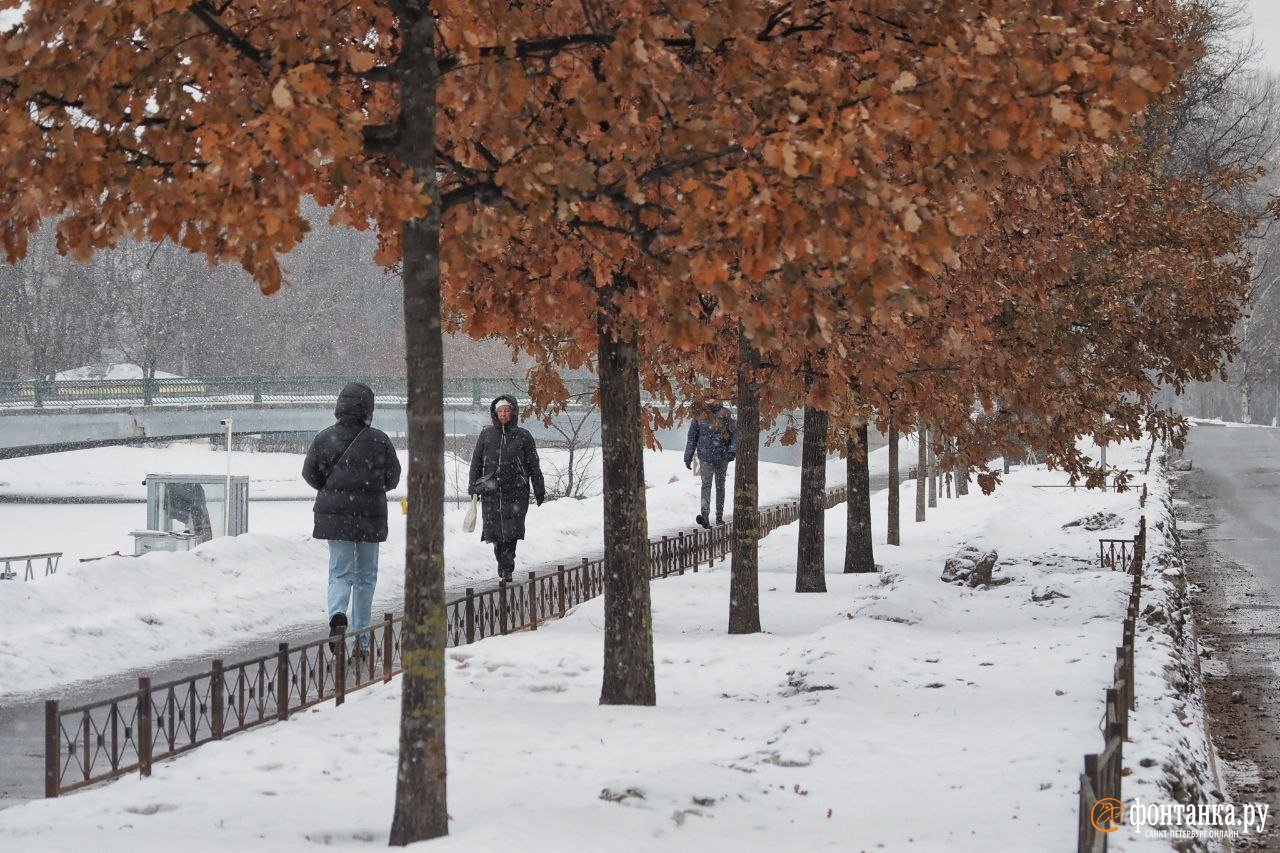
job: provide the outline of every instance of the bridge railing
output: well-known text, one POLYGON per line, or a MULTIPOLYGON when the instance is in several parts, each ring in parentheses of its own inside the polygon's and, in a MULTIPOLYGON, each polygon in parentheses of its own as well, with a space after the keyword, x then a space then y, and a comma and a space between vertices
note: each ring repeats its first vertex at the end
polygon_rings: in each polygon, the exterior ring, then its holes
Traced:
MULTIPOLYGON (((135 406, 217 403, 245 404, 305 402, 330 403, 347 382, 358 381, 368 384, 378 397, 387 401, 403 401, 408 394, 404 377, 357 375, 335 376, 164 378, 64 380, 25 380, 0 382, 0 409, 12 410, 126 405, 135 406)), ((508 378, 484 377, 449 377, 444 380, 445 403, 456 405, 483 405, 502 393, 512 394, 522 401, 528 399, 526 383, 508 378)), ((589 393, 593 384, 580 380, 566 382, 572 394, 589 393)))

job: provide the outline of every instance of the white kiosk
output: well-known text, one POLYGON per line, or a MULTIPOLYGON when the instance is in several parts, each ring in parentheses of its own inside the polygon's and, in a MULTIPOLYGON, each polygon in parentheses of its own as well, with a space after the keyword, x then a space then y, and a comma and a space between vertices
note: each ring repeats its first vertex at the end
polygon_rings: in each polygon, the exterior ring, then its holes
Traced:
POLYGON ((248 531, 248 492, 249 480, 248 476, 148 474, 145 481, 147 489, 147 529, 133 532, 136 555, 158 550, 174 551, 189 550, 215 536, 240 534, 248 531))

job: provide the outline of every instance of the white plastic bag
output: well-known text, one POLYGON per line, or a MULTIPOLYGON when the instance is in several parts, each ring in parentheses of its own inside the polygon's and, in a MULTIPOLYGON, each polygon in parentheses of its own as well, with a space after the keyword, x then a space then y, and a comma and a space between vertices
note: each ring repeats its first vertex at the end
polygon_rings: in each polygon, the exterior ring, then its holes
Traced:
POLYGON ((477 512, 479 500, 479 495, 473 495, 471 501, 469 509, 464 519, 463 526, 464 531, 469 533, 474 532, 477 520, 477 512))
POLYGON ((700 472, 701 466, 699 457, 695 455, 693 460, 692 469, 692 474, 696 477, 700 476, 700 472))

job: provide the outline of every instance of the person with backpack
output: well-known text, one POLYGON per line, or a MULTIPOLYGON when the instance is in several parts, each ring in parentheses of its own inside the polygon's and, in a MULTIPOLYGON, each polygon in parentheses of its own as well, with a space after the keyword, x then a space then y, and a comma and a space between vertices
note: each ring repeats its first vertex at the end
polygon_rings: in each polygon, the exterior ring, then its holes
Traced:
POLYGON ((501 395, 492 401, 490 407, 492 425, 484 428, 479 437, 471 458, 469 474, 469 493, 480 497, 483 521, 482 541, 493 543, 500 581, 512 581, 517 544, 525 535, 525 518, 528 512, 531 487, 533 496, 540 507, 545 497, 545 487, 535 442, 529 431, 519 426, 519 411, 517 401, 510 395, 501 395))
MULTIPOLYGON (((369 626, 378 569, 380 543, 388 538, 387 493, 398 485, 402 469, 395 449, 385 433, 371 426, 375 400, 372 390, 361 382, 351 382, 342 389, 335 408, 336 423, 317 434, 308 451, 302 471, 303 479, 318 492, 314 506, 314 538, 328 540, 330 557, 327 602, 330 636, 338 635, 346 628, 356 632, 369 626)), ((356 641, 356 655, 366 652, 370 635, 364 634, 356 641)))
POLYGON ((735 459, 738 436, 738 428, 735 420, 714 394, 708 393, 689 428, 684 457, 685 466, 691 469, 695 451, 700 463, 702 480, 701 499, 701 511, 695 520, 701 526, 710 530, 710 501, 713 483, 716 491, 716 524, 723 523, 727 466, 735 459))

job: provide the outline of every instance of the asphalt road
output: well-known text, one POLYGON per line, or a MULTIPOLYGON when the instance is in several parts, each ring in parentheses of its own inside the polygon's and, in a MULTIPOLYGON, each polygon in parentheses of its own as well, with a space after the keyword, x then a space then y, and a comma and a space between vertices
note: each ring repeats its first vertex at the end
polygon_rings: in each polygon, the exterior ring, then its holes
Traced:
MULTIPOLYGON (((1203 681, 1207 724, 1216 752, 1215 766, 1225 784, 1228 802, 1266 804, 1277 813, 1277 785, 1280 780, 1280 606, 1280 439, 1280 430, 1264 427, 1195 426, 1183 457, 1192 461, 1193 469, 1173 476, 1173 493, 1199 648, 1198 668, 1203 681)), ((1280 835, 1272 822, 1264 833, 1235 841, 1234 850, 1280 850, 1280 835)))
POLYGON ((1197 426, 1192 429, 1183 457, 1191 460, 1213 495, 1217 525, 1210 538, 1217 552, 1252 570, 1265 588, 1280 592, 1280 436, 1280 429, 1265 427, 1231 427, 1197 426))

